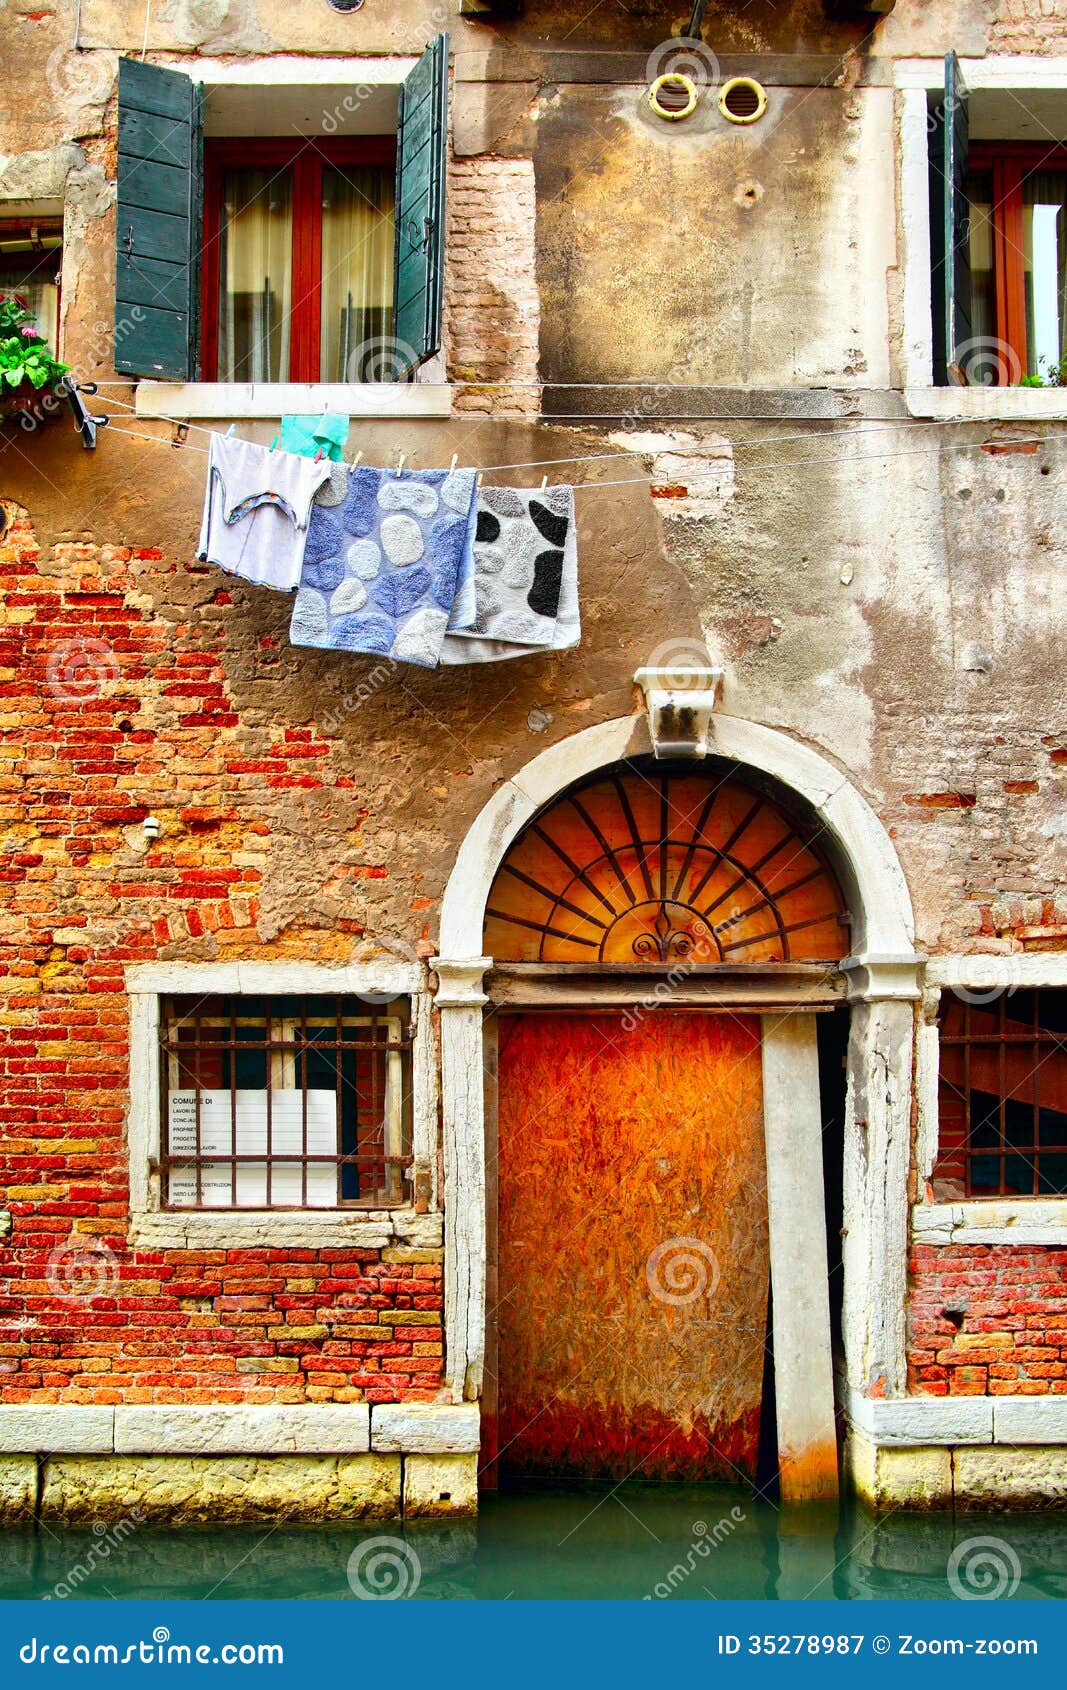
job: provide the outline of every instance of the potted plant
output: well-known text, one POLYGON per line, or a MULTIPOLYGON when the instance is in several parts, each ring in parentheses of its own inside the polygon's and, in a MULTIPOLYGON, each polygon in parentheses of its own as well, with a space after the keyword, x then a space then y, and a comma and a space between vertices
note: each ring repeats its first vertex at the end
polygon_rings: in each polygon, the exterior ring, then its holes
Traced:
POLYGON ((17 294, 6 297, 0 296, 0 420, 27 412, 41 412, 42 418, 54 408, 42 403, 42 396, 56 393, 69 367, 56 359, 37 330, 31 313, 17 294))

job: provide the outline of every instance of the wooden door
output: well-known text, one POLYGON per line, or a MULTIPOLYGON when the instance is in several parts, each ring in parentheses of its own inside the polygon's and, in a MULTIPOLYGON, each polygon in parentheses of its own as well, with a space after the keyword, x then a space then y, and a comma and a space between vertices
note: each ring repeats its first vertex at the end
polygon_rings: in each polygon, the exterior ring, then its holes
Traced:
POLYGON ((660 1010, 504 1016, 500 1025, 498 1197, 499 1257, 498 1301, 499 1463, 501 1475, 563 1475, 638 1479, 753 1478, 757 1459, 768 1284, 768 1258, 759 1019, 753 1016, 660 1010))

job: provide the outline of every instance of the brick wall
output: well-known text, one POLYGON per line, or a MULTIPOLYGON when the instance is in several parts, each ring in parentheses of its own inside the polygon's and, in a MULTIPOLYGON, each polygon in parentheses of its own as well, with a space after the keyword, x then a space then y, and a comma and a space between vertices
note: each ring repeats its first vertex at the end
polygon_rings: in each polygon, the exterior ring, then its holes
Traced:
POLYGON ((919 1246, 912 1250, 908 1334, 909 1389, 932 1395, 1042 1395, 1067 1393, 1067 1252, 1049 1247, 965 1246, 919 1246))
MULTIPOLYGON (((166 572, 160 552, 67 544, 42 561, 26 516, 18 510, 0 548, 0 726, 8 730, 0 770, 0 1204, 14 1214, 13 1234, 0 1242, 0 1401, 97 1403, 432 1400, 442 1369, 441 1252, 422 1248, 147 1251, 127 1247, 127 1174, 124 1140, 128 1061, 124 965, 161 956, 277 955, 258 930, 264 851, 279 823, 273 806, 316 787, 349 802, 352 776, 331 771, 333 750, 308 726, 238 722, 216 649, 194 617, 165 619, 148 611, 132 570, 166 572), (151 806, 169 818, 160 844, 147 849, 139 824, 151 806), (76 1293, 86 1273, 100 1291, 90 1302, 76 1293)), ((304 960, 338 960, 338 947, 356 944, 362 924, 338 914, 295 939, 304 960)), ((330 854, 318 869, 327 879, 345 867, 330 854)))
POLYGON ((457 412, 537 415, 540 405, 537 383, 540 313, 535 268, 535 186, 532 160, 479 157, 454 161, 450 167, 446 280, 447 379, 460 385, 453 402, 457 412))
POLYGON ((1067 28, 1067 0, 999 0, 990 30, 989 47, 991 52, 1022 53, 1062 52, 1067 28))

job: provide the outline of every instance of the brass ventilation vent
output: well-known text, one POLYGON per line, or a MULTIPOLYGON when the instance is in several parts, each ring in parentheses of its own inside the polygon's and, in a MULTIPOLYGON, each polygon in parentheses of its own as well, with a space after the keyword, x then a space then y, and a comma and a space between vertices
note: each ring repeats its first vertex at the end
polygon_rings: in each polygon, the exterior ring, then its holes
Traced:
POLYGON ((762 85, 753 79, 744 77, 735 77, 723 84, 719 96, 719 110, 727 120, 737 124, 753 124, 764 115, 767 107, 767 95, 762 85))

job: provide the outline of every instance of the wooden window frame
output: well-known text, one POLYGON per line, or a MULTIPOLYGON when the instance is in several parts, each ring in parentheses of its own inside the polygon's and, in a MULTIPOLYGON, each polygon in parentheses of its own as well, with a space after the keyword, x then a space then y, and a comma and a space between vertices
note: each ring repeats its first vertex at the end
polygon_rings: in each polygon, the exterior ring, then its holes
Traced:
POLYGON ((980 142, 971 142, 968 161, 968 174, 980 171, 992 173, 992 210, 994 275, 997 337, 1012 350, 1024 374, 1029 368, 1025 310, 1025 274, 1022 239, 1023 213, 1022 177, 1036 168, 1067 170, 1067 146, 1051 146, 1022 142, 980 142))
POLYGON ((290 327, 290 368, 283 381, 314 384, 320 382, 321 324, 322 180, 324 168, 348 165, 396 167, 396 137, 374 136, 320 141, 249 138, 206 139, 204 147, 204 234, 202 254, 202 364, 205 381, 217 381, 219 346, 220 225, 222 206, 222 175, 226 168, 292 168, 293 175, 292 309, 290 327))

